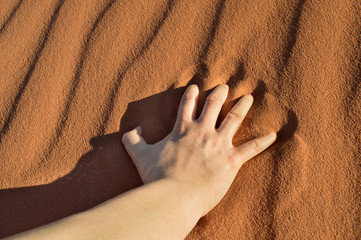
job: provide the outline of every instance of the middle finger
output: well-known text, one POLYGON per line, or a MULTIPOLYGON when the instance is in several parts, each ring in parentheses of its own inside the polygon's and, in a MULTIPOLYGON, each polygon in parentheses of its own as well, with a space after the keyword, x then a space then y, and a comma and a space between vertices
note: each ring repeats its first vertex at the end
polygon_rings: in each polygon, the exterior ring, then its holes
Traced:
POLYGON ((231 141, 238 128, 244 119, 249 110, 253 103, 253 96, 249 94, 242 97, 230 111, 227 115, 225 119, 223 121, 221 125, 217 130, 221 133, 226 135, 226 137, 231 138, 231 141))
POLYGON ((224 84, 220 84, 211 92, 207 98, 203 109, 201 114, 199 118, 199 120, 207 125, 211 125, 214 129, 219 114, 222 107, 227 97, 229 88, 228 85, 224 84))

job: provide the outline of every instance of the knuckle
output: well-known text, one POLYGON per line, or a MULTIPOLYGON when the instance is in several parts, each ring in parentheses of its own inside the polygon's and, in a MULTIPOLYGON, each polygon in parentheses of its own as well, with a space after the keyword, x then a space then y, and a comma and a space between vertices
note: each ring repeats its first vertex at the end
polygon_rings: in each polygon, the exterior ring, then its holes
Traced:
POLYGON ((240 114, 235 111, 230 111, 228 115, 229 115, 230 118, 237 120, 242 120, 242 118, 243 118, 241 114, 240 114))
POLYGON ((202 143, 208 140, 209 138, 209 134, 208 130, 201 126, 199 126, 196 130, 195 128, 194 134, 198 143, 202 142, 202 143))
POLYGON ((262 146, 261 142, 257 139, 256 139, 252 141, 252 146, 255 151, 256 152, 260 152, 262 150, 262 146))
POLYGON ((199 128, 205 129, 203 130, 206 131, 210 131, 214 129, 214 128, 210 122, 210 121, 205 119, 201 117, 197 120, 197 121, 199 128))
POLYGON ((179 126, 178 131, 179 134, 181 134, 185 133, 189 131, 189 123, 188 125, 187 121, 182 121, 179 126))
POLYGON ((182 101, 185 102, 186 102, 190 101, 194 99, 194 95, 190 93, 185 93, 183 96, 182 101))
POLYGON ((230 167, 234 167, 239 161, 240 157, 238 153, 236 152, 232 153, 229 157, 228 162, 230 165, 230 167))
POLYGON ((220 104, 221 102, 221 98, 217 95, 214 94, 209 96, 208 97, 207 99, 208 103, 215 104, 220 104))
POLYGON ((204 127, 200 126, 195 130, 195 134, 200 137, 202 137, 206 135, 207 133, 206 129, 204 127))
POLYGON ((185 124, 183 123, 188 122, 188 118, 184 115, 181 115, 180 120, 181 124, 185 124))

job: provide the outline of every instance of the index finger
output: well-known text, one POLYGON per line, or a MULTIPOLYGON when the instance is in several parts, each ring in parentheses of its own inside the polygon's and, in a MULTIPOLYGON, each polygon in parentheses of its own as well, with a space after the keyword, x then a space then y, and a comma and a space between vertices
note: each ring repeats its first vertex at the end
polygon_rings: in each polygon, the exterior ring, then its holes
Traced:
POLYGON ((176 124, 175 122, 175 127, 180 127, 183 121, 184 122, 188 122, 194 120, 196 116, 197 101, 199 92, 198 86, 194 84, 190 84, 187 88, 182 97, 181 100, 178 110, 176 124))

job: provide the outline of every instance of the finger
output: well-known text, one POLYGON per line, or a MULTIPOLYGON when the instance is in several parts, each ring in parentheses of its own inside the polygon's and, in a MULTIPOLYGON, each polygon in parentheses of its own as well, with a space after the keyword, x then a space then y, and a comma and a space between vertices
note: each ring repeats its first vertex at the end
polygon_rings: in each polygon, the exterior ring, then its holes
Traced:
POLYGON ((254 139, 244 144, 237 148, 236 149, 240 157, 240 166, 245 162, 257 155, 263 151, 271 145, 276 139, 277 135, 274 132, 267 135, 260 137, 254 139))
POLYGON ((253 103, 253 99, 252 95, 246 95, 242 97, 230 111, 227 115, 218 129, 218 131, 222 134, 226 135, 226 137, 232 139, 237 130, 243 121, 246 115, 251 107, 253 103))
POLYGON ((180 105, 178 110, 176 124, 175 122, 175 127, 180 127, 181 123, 185 121, 190 121, 194 120, 196 114, 196 110, 197 102, 199 91, 198 86, 194 84, 193 84, 189 86, 188 86, 181 99, 180 105))
POLYGON ((141 126, 139 126, 134 129, 130 131, 123 134, 122 138, 122 142, 126 150, 133 160, 134 162, 135 157, 147 147, 148 145, 144 139, 141 135, 142 134, 142 130, 141 126))
POLYGON ((229 88, 228 85, 224 84, 220 84, 211 92, 207 98, 203 109, 201 114, 199 118, 200 121, 208 125, 212 125, 214 128, 221 109, 227 97, 229 88))
POLYGON ((198 91, 196 97, 194 101, 194 105, 191 116, 193 121, 196 119, 197 108, 199 95, 198 93, 199 93, 198 91))

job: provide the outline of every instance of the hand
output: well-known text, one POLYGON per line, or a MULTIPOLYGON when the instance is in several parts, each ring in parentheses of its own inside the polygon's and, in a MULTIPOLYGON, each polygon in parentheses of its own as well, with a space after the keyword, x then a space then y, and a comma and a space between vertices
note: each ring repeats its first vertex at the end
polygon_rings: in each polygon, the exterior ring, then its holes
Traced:
POLYGON ((215 129, 216 122, 222 106, 228 96, 228 88, 227 84, 221 84, 214 89, 207 98, 200 117, 196 119, 196 110, 199 91, 197 85, 189 85, 182 97, 175 125, 171 133, 162 140, 152 145, 146 143, 142 136, 142 130, 140 126, 123 135, 122 140, 127 152, 131 157, 142 179, 145 184, 164 178, 171 179, 178 183, 186 186, 200 197, 204 215, 210 211, 224 196, 235 178, 238 171, 244 163, 270 146, 276 140, 276 133, 271 133, 265 136, 254 139, 238 147, 234 147, 232 143, 233 136, 245 117, 253 102, 253 98, 250 94, 243 96, 231 110, 226 117, 219 128, 215 129))

